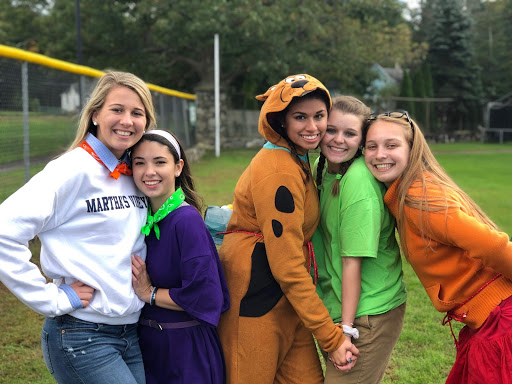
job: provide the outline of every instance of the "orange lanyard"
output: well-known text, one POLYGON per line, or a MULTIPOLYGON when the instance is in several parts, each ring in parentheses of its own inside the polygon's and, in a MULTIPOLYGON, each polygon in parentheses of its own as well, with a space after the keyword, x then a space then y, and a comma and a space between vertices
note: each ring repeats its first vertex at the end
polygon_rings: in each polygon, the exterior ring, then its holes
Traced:
MULTIPOLYGON (((114 170, 110 174, 110 176, 117 180, 122 172, 124 174, 127 175, 132 175, 132 171, 131 170, 128 166, 126 162, 121 162, 123 163, 118 164, 114 170)), ((83 141, 79 143, 79 147, 83 148, 85 150, 97 161, 102 164, 106 167, 105 165, 89 144, 84 140, 83 141)))

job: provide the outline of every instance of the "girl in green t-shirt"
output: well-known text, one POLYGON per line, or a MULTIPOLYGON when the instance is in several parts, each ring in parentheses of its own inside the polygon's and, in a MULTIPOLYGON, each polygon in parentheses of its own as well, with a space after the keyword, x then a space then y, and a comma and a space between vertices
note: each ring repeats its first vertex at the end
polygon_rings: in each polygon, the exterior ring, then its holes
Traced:
POLYGON ((350 96, 339 96, 333 100, 333 107, 329 116, 326 133, 320 144, 321 153, 313 168, 320 197, 321 214, 320 221, 313 238, 319 277, 317 291, 334 321, 342 326, 345 333, 361 351, 355 366, 348 372, 338 371, 336 365, 326 364, 325 383, 379 383, 382 379, 392 351, 399 337, 402 328, 405 311, 406 291, 403 279, 400 251, 395 238, 395 220, 383 203, 384 185, 376 180, 365 165, 362 150, 364 131, 363 126, 372 111, 359 100, 350 96))

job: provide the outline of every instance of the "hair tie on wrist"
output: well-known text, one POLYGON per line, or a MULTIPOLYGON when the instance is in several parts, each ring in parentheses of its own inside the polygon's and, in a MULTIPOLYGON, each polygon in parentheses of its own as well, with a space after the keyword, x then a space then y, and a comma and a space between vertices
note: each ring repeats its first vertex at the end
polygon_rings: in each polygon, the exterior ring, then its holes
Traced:
POLYGON ((358 339, 359 337, 359 332, 357 329, 347 325, 343 325, 343 332, 346 336, 350 336, 354 338, 354 339, 358 339))

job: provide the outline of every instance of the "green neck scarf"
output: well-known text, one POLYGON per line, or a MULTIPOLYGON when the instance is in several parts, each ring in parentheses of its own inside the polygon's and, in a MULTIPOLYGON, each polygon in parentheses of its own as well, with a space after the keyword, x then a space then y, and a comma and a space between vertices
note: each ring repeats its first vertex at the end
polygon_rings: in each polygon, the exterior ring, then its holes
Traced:
POLYGON ((150 204, 148 204, 148 209, 146 226, 145 224, 140 231, 147 236, 150 234, 151 228, 154 227, 154 231, 157 239, 159 240, 160 236, 160 231, 157 223, 162 220, 170 213, 180 206, 185 199, 185 195, 183 193, 181 188, 178 188, 166 201, 158 210, 154 215, 150 214, 152 213, 150 204))

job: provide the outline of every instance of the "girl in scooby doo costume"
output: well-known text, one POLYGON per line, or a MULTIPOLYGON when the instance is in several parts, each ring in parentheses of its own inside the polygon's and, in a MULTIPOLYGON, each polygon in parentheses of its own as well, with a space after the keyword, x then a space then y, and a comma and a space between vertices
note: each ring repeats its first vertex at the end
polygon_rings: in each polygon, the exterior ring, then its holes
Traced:
POLYGON ((358 351, 332 321, 327 310, 318 296, 307 268, 316 267, 310 240, 319 221, 319 206, 317 192, 311 175, 307 152, 317 147, 324 133, 331 102, 327 89, 316 79, 308 75, 289 76, 256 98, 264 102, 259 119, 259 132, 268 141, 255 157, 240 178, 235 189, 233 211, 220 252, 231 300, 230 309, 223 314, 218 328, 226 359, 228 383, 260 384, 281 383, 323 383, 322 371, 312 333, 324 350, 330 353, 330 360, 341 370, 349 370, 355 363, 358 351))

